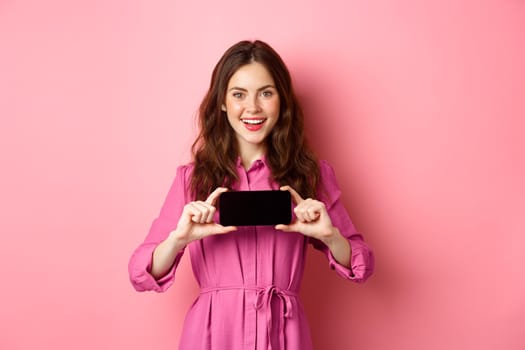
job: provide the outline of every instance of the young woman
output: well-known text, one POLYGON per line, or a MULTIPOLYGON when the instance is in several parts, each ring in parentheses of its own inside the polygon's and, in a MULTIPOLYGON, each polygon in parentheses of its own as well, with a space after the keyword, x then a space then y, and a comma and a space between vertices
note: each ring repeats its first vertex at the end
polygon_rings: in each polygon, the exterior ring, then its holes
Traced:
POLYGON ((305 142, 302 111, 294 94, 289 71, 277 53, 263 41, 241 41, 227 50, 214 69, 209 90, 200 107, 200 133, 193 146, 194 162, 178 168, 175 178, 158 218, 154 221, 144 242, 136 249, 129 262, 130 279, 136 290, 164 292, 173 282, 176 269, 185 250, 189 250, 194 273, 201 289, 199 296, 187 314, 179 348, 184 350, 215 349, 235 350, 248 349, 313 349, 304 310, 298 297, 308 243, 326 254, 330 267, 346 279, 363 283, 373 272, 374 261, 372 252, 354 227, 340 199, 341 194, 332 168, 324 161, 318 162, 305 142), (290 191, 294 204, 294 219, 290 225, 225 227, 219 224, 216 204, 221 193, 229 190, 275 190, 290 191))

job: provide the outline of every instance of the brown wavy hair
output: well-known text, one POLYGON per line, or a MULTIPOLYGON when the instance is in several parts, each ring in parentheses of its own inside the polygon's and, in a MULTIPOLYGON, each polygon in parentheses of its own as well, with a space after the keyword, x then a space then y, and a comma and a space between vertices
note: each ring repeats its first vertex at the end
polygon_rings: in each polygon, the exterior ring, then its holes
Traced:
POLYGON ((304 133, 304 118, 302 110, 294 93, 290 74, 282 59, 274 49, 264 42, 258 40, 254 41, 241 41, 229 48, 223 55, 213 70, 209 89, 200 106, 198 118, 200 132, 192 147, 194 162, 194 168, 191 180, 191 190, 194 198, 204 200, 216 187, 223 186, 231 188, 238 180, 236 164, 239 153, 235 133, 228 121, 226 113, 220 109, 224 102, 229 81, 233 74, 241 67, 253 62, 257 62, 265 66, 273 77, 280 99, 280 114, 277 122, 265 141, 267 149, 266 159, 273 179, 280 185, 289 185, 305 198, 315 198, 320 175, 318 161, 308 146, 304 133))

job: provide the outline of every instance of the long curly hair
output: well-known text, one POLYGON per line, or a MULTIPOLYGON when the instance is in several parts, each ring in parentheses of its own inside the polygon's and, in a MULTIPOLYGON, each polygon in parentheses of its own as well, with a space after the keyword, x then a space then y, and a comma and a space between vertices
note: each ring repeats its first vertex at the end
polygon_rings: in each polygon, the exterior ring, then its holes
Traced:
POLYGON ((229 48, 223 55, 213 70, 209 89, 200 105, 198 119, 200 132, 192 147, 194 168, 191 180, 191 191, 195 199, 203 200, 218 186, 232 187, 238 180, 236 164, 239 153, 235 133, 228 121, 226 113, 220 109, 225 100, 228 83, 233 74, 241 67, 253 62, 257 62, 265 66, 273 78, 280 98, 280 114, 277 122, 265 141, 267 149, 266 160, 271 172, 272 179, 280 185, 291 185, 302 197, 315 198, 320 176, 318 161, 307 144, 304 132, 304 118, 302 110, 294 93, 290 74, 282 59, 274 49, 264 42, 258 40, 254 41, 241 41, 229 48))

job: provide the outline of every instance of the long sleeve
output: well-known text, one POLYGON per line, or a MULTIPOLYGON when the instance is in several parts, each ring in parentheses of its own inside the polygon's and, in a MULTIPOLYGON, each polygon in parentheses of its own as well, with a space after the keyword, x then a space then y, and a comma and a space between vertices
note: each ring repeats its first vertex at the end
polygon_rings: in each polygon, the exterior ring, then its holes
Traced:
POLYGON ((190 171, 189 166, 182 166, 177 169, 177 173, 163 205, 159 215, 153 222, 148 234, 143 242, 133 253, 128 264, 129 278, 134 288, 138 291, 149 291, 164 292, 173 284, 175 276, 175 271, 185 250, 179 252, 170 271, 164 276, 157 280, 151 275, 151 268, 153 253, 158 244, 166 239, 171 231, 175 229, 184 206, 187 201, 187 196, 186 185, 190 171))
POLYGON ((326 254, 328 259, 330 268, 334 269, 338 274, 344 278, 358 282, 364 282, 374 272, 374 257, 373 252, 364 240, 362 235, 358 233, 340 199, 341 193, 332 167, 325 161, 320 161, 321 183, 319 197, 325 204, 333 225, 338 228, 341 233, 348 241, 351 247, 351 251, 350 268, 342 265, 337 262, 326 245, 318 240, 312 240, 313 246, 326 254))

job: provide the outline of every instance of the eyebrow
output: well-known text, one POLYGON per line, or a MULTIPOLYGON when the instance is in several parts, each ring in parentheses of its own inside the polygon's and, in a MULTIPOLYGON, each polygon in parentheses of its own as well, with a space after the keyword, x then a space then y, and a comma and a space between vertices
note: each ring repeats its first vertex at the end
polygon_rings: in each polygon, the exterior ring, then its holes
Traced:
MULTIPOLYGON (((270 88, 276 89, 277 88, 273 85, 269 84, 267 85, 266 85, 257 89, 257 91, 261 91, 270 88)), ((238 87, 233 87, 228 90, 228 91, 237 90, 247 92, 248 90, 244 88, 238 87)))

